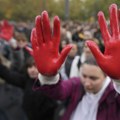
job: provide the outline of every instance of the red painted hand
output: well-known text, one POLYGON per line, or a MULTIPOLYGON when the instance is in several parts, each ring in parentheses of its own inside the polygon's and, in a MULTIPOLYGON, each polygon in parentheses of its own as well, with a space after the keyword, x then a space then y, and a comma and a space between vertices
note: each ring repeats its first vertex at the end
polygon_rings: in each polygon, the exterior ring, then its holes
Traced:
POLYGON ((58 71, 65 60, 67 55, 71 49, 73 47, 70 45, 66 46, 62 51, 63 52, 59 53, 60 35, 60 21, 58 17, 54 17, 54 23, 53 30, 51 30, 50 25, 49 17, 47 12, 45 11, 43 11, 41 16, 37 16, 36 19, 35 24, 36 22, 36 27, 32 30, 31 39, 33 51, 33 55, 39 72, 44 75, 49 76, 51 76, 57 74, 58 71))
POLYGON ((110 32, 108 29, 106 24, 105 19, 103 12, 100 11, 98 14, 98 20, 100 27, 104 42, 105 48, 104 54, 101 53, 99 49, 94 42, 90 41, 87 41, 87 44, 89 48, 90 48, 98 63, 101 68, 106 74, 115 79, 120 79, 120 28, 119 23, 120 25, 120 20, 118 16, 120 15, 120 11, 118 15, 118 10, 116 4, 112 4, 109 9, 110 19, 110 32))
POLYGON ((14 29, 13 25, 11 25, 7 22, 9 21, 4 20, 3 23, 2 27, 1 25, 0 38, 1 38, 7 41, 8 41, 13 37, 14 29))

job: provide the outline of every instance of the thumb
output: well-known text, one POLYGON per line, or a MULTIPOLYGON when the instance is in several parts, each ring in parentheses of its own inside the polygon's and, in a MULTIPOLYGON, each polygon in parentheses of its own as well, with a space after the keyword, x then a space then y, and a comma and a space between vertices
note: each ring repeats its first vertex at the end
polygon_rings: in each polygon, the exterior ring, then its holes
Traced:
POLYGON ((68 54, 72 47, 72 45, 70 44, 66 46, 62 51, 59 59, 58 58, 59 67, 61 67, 61 66, 65 60, 68 54))
POLYGON ((87 41, 86 42, 87 46, 89 47, 92 53, 95 57, 98 63, 100 63, 100 61, 104 60, 104 56, 99 49, 95 42, 94 42, 90 40, 89 40, 87 41))

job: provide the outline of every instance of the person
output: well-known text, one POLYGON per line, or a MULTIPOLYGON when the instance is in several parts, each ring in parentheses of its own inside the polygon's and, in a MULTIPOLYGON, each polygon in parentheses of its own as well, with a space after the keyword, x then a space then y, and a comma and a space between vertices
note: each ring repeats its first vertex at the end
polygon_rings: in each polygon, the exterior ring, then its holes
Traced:
POLYGON ((12 70, 20 72, 24 72, 22 70, 25 65, 27 58, 31 57, 30 56, 30 55, 26 49, 25 47, 27 46, 31 46, 28 41, 26 35, 22 33, 15 32, 15 33, 14 37, 16 41, 16 45, 14 48, 12 44, 10 44, 11 48, 11 63, 12 61, 11 68, 12 70))
POLYGON ((54 119, 54 115, 55 111, 57 108, 57 103, 56 101, 49 98, 41 92, 41 93, 37 91, 33 91, 32 88, 33 84, 35 80, 38 75, 38 71, 35 65, 35 63, 33 57, 29 57, 26 62, 25 70, 24 74, 22 73, 11 70, 6 67, 1 63, 0 64, 0 77, 6 81, 8 83, 15 86, 20 88, 23 89, 23 93, 24 92, 22 105, 23 109, 24 110, 26 115, 29 120, 52 120, 54 119))
MULTIPOLYGON (((18 87, 14 86, 10 84, 0 77, 0 107, 1 115, 3 114, 0 119, 2 120, 3 118, 3 117, 10 120, 27 120, 25 113, 22 107, 23 94, 23 90, 22 90, 18 87)), ((20 69, 19 64, 15 65, 14 62, 15 58, 14 60, 13 52, 16 53, 14 49, 15 48, 17 44, 16 45, 16 40, 14 38, 14 26, 6 20, 3 20, 1 26, 2 27, 0 33, 0 57, 1 61, 0 62, 6 66, 9 70, 15 68, 20 69)), ((18 62, 20 59, 18 61, 15 63, 19 63, 18 62)))
POLYGON ((68 56, 63 66, 60 71, 60 72, 62 79, 66 80, 65 79, 67 80, 69 78, 76 75, 77 73, 77 66, 76 68, 77 64, 76 66, 74 65, 78 63, 76 62, 78 62, 80 58, 77 54, 78 50, 78 47, 76 43, 71 43, 73 47, 72 48, 68 55, 68 56))
POLYGON ((90 56, 92 56, 92 53, 88 46, 84 43, 83 46, 83 51, 82 51, 80 56, 77 55, 74 59, 74 60, 71 66, 70 77, 70 78, 75 77, 79 77, 79 67, 81 66, 81 62, 82 63, 90 56))
POLYGON ((87 41, 86 43, 92 52, 95 57, 97 64, 94 62, 94 59, 86 61, 87 62, 83 63, 80 69, 80 78, 74 78, 70 80, 66 81, 60 80, 59 72, 58 72, 60 68, 67 56, 72 46, 70 44, 64 48, 60 54, 58 51, 60 36, 60 21, 58 17, 54 17, 54 26, 52 32, 51 32, 48 15, 46 11, 43 12, 41 16, 40 15, 36 17, 36 25, 32 32, 31 36, 32 48, 31 53, 33 53, 34 59, 39 72, 38 79, 34 84, 34 90, 42 91, 45 94, 52 98, 57 99, 64 100, 69 97, 70 98, 70 102, 65 113, 62 118, 62 120, 101 120, 120 120, 120 80, 119 82, 120 77, 120 73, 119 69, 120 65, 119 59, 120 61, 119 49, 120 51, 120 40, 119 36, 120 32, 119 26, 118 11, 116 4, 112 4, 109 9, 110 13, 110 19, 111 33, 108 29, 105 20, 104 14, 101 10, 98 14, 98 20, 104 41, 105 47, 105 52, 102 54, 96 44, 92 41, 87 41))

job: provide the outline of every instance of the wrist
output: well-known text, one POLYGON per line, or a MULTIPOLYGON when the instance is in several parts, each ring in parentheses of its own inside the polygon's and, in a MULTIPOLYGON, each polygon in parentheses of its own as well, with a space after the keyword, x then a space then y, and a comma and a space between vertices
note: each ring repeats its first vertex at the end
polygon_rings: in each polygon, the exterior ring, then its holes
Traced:
POLYGON ((39 82, 40 80, 41 85, 49 85, 56 84, 59 80, 60 76, 61 75, 57 74, 53 76, 48 76, 42 75, 40 72, 38 75, 39 82))

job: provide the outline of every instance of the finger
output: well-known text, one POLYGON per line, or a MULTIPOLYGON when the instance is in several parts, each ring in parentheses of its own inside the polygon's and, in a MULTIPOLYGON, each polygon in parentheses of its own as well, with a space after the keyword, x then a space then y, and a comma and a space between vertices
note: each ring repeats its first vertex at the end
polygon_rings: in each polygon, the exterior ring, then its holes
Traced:
MULTIPOLYGON (((58 16, 56 16, 54 17, 54 21, 53 34, 53 42, 56 47, 57 48, 59 48, 60 40, 60 21, 58 16)), ((57 50, 58 50, 59 49, 57 49, 57 50)))
POLYGON ((32 48, 31 48, 27 46, 25 46, 25 48, 29 53, 32 57, 33 56, 33 52, 32 48))
POLYGON ((33 27, 31 34, 31 40, 33 51, 36 51, 37 47, 39 46, 37 42, 36 31, 35 27, 34 29, 33 27))
POLYGON ((72 47, 72 45, 68 45, 62 50, 59 60, 58 58, 59 67, 59 69, 65 60, 68 54, 72 47))
POLYGON ((96 42, 94 42, 90 40, 88 41, 86 41, 87 46, 89 47, 92 53, 95 57, 98 63, 102 62, 104 60, 104 56, 101 52, 98 47, 95 43, 96 42))
POLYGON ((118 18, 118 14, 117 5, 116 4, 112 4, 109 9, 110 15, 110 24, 111 28, 112 36, 116 38, 117 36, 118 38, 119 33, 119 29, 118 18))
POLYGON ((37 16, 35 20, 36 28, 36 32, 38 44, 41 45, 44 43, 42 31, 41 20, 41 16, 39 16, 41 15, 37 16))
POLYGON ((101 10, 98 14, 98 20, 101 31, 104 42, 105 46, 107 45, 107 41, 108 43, 111 37, 108 30, 106 22, 104 15, 104 14, 101 10))
POLYGON ((120 8, 118 11, 118 17, 119 29, 120 31, 120 8))
POLYGON ((42 23, 43 35, 45 43, 49 43, 51 39, 51 31, 49 17, 47 11, 43 11, 45 12, 42 12, 42 23))

